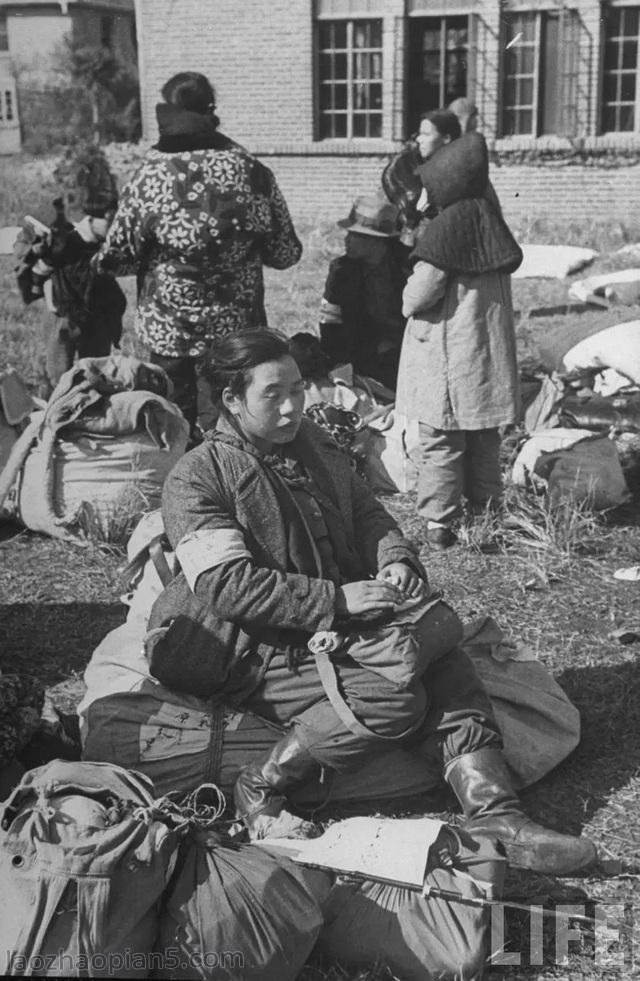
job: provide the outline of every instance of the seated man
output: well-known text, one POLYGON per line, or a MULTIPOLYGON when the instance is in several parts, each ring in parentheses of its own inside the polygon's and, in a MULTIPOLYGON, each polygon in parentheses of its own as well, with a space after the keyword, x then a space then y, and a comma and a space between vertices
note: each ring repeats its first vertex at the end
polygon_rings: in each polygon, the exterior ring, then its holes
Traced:
POLYGON ((289 728, 261 765, 241 770, 235 789, 235 805, 252 838, 311 836, 315 829, 288 810, 286 795, 321 767, 349 772, 396 742, 415 737, 429 764, 435 759, 462 804, 471 831, 501 840, 513 865, 561 874, 576 871, 596 859, 595 847, 586 839, 562 835, 531 822, 522 812, 503 758, 501 737, 487 696, 468 658, 454 644, 421 651, 425 618, 403 629, 397 608, 428 597, 427 577, 414 549, 330 439, 303 416, 304 384, 284 338, 265 330, 231 334, 214 344, 208 372, 220 416, 217 428, 179 462, 166 481, 163 498, 163 523, 183 570, 154 603, 146 645, 152 674, 166 687, 241 705, 264 719, 289 728), (395 655, 410 647, 428 664, 401 683, 392 682, 395 655))

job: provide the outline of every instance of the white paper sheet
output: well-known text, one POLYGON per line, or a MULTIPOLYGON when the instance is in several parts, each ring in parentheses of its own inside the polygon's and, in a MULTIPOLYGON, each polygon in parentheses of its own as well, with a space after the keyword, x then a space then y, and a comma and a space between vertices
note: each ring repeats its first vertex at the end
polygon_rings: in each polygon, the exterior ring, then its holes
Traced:
POLYGON ((255 843, 275 854, 281 854, 299 863, 375 878, 405 883, 416 888, 422 888, 430 849, 443 827, 443 822, 429 818, 416 818, 400 819, 377 817, 356 817, 337 822, 329 827, 320 838, 312 839, 265 839, 255 843))

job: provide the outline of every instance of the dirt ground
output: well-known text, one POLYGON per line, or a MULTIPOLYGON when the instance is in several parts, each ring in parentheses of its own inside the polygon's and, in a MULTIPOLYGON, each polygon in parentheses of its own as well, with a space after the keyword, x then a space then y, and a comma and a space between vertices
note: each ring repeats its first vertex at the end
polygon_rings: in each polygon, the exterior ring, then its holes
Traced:
MULTIPOLYGON (((520 963, 492 967, 487 977, 533 981, 572 978, 602 979, 640 976, 640 643, 623 645, 610 636, 618 627, 640 628, 640 584, 617 582, 613 570, 640 562, 640 498, 617 514, 566 516, 549 525, 543 507, 533 506, 541 533, 533 536, 523 522, 504 535, 498 550, 486 552, 482 529, 470 532, 467 542, 444 553, 432 553, 423 546, 421 526, 410 496, 397 495, 386 502, 419 547, 431 579, 465 618, 487 613, 535 651, 582 713, 582 742, 569 759, 522 796, 530 815, 560 830, 586 833, 596 841, 605 864, 593 878, 577 880, 510 874, 506 885, 509 898, 547 905, 574 903, 592 912, 605 904, 621 906, 629 935, 613 953, 610 967, 595 955, 593 930, 579 926, 566 964, 556 964, 555 935, 551 920, 545 929, 544 964, 531 964, 526 913, 508 915, 507 950, 520 955, 520 963), (632 962, 634 918, 636 947, 632 962)), ((8 523, 0 525, 0 668, 37 675, 47 686, 56 705, 69 711, 82 692, 82 672, 101 637, 124 620, 120 571, 125 557, 121 547, 92 544, 80 547, 50 540, 8 523)), ((516 281, 514 287, 521 358, 534 361, 542 346, 579 324, 593 324, 593 330, 640 317, 638 307, 605 311, 568 306, 565 281, 516 281)), ((322 224, 304 228, 305 259, 292 271, 267 275, 267 294, 271 324, 289 332, 314 328, 327 263, 340 247, 340 236, 322 224)), ((41 356, 40 309, 24 310, 14 290, 10 259, 0 259, 0 370, 12 363, 34 390, 38 387, 41 356)), ((614 255, 614 250, 633 234, 634 229, 561 229, 529 227, 529 240, 591 245, 600 239, 602 254, 589 273, 633 264, 614 255)), ((382 969, 359 974, 315 960, 301 976, 306 980, 349 981, 392 978, 382 969)), ((18 187, 11 202, 0 200, 2 223, 14 221, 21 203, 18 187)), ((451 805, 448 799, 412 801, 412 809, 422 812, 451 805)), ((523 506, 516 495, 510 498, 515 514, 523 515, 523 506)), ((126 344, 135 351, 129 319, 126 344)))

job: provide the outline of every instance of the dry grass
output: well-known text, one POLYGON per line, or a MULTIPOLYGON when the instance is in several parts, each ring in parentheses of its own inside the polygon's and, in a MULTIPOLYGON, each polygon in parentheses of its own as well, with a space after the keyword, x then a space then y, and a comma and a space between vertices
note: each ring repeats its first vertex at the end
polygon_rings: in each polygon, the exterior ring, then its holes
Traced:
MULTIPOLYGON (((434 585, 442 589, 464 618, 488 613, 536 652, 582 712, 582 744, 568 760, 522 796, 531 815, 565 831, 589 833, 605 856, 620 861, 623 874, 603 873, 588 880, 576 881, 529 875, 509 875, 507 889, 509 896, 552 904, 564 901, 640 904, 640 671, 637 645, 622 646, 609 636, 615 628, 640 624, 638 584, 616 582, 611 575, 617 566, 637 564, 640 540, 637 509, 610 516, 595 516, 586 507, 551 509, 543 500, 510 488, 502 515, 484 514, 464 527, 461 545, 444 553, 430 553, 423 544, 422 525, 411 498, 401 494, 387 500, 390 508, 419 547, 434 585)), ((58 704, 67 711, 82 690, 80 673, 101 637, 125 618, 119 595, 118 567, 124 557, 119 549, 91 546, 81 548, 0 526, 5 539, 0 542, 0 620, 4 641, 0 666, 38 674, 50 687, 58 704)), ((267 273, 267 299, 271 325, 286 331, 314 328, 328 260, 340 250, 342 236, 335 227, 320 223, 300 225, 306 252, 300 265, 285 273, 267 273)), ((515 304, 522 313, 518 329, 520 356, 535 355, 542 343, 588 320, 595 328, 639 316, 638 311, 582 311, 568 307, 567 315, 532 316, 531 311, 566 304, 566 284, 554 281, 515 281, 515 304)), ((526 916, 508 917, 508 949, 524 952, 521 967, 493 967, 490 979, 545 981, 584 978, 594 981, 638 975, 636 966, 613 974, 595 965, 592 938, 584 930, 566 966, 555 966, 552 933, 545 934, 545 964, 529 966, 526 916)), ((25 311, 13 289, 10 260, 0 264, 0 367, 11 361, 31 385, 37 385, 42 345, 39 323, 43 312, 35 307, 25 311)), ((627 241, 640 238, 640 226, 594 224, 567 229, 539 219, 522 224, 521 239, 594 246, 603 253, 589 273, 622 265, 611 252, 627 241)), ((0 217, 8 224, 28 210, 46 218, 33 202, 46 207, 53 193, 44 175, 34 193, 34 177, 11 166, 13 183, 0 192, 0 217)), ((316 959, 301 974, 304 981, 390 981, 391 975, 382 967, 360 972, 316 959)), ((412 806, 426 811, 434 802, 423 799, 412 806)), ((125 344, 136 349, 128 326, 125 344)), ((8 164, 0 160, 0 186, 8 164)), ((404 808, 404 803, 387 802, 387 808, 404 808)))

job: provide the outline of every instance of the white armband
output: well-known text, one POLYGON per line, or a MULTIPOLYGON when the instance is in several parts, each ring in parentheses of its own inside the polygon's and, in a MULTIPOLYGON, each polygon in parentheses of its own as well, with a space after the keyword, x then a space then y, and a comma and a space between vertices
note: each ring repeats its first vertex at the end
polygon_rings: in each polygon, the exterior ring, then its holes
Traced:
POLYGON ((242 558, 251 558, 251 553, 247 550, 242 533, 238 528, 221 528, 219 529, 204 529, 198 530, 183 537, 176 548, 176 555, 191 590, 195 589, 197 579, 202 573, 227 562, 242 558))

